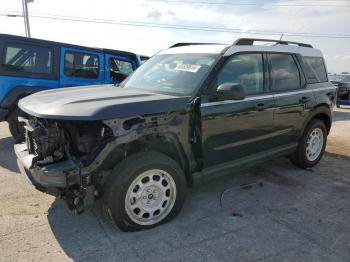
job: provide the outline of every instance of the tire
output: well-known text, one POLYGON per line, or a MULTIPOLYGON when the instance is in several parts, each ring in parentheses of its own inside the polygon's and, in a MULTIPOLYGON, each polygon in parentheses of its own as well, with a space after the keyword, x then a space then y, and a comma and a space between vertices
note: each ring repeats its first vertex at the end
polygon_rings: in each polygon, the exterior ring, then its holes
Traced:
POLYGON ((112 171, 105 185, 103 193, 103 208, 107 216, 111 219, 113 224, 123 231, 136 231, 149 229, 169 221, 179 213, 184 203, 186 192, 186 183, 185 176, 181 168, 175 161, 164 154, 152 151, 137 153, 120 162, 112 171))
POLYGON ((22 123, 19 123, 18 118, 19 116, 23 115, 23 113, 18 107, 14 107, 16 108, 12 110, 7 119, 7 121, 9 125, 9 129, 12 136, 16 141, 16 142, 20 142, 24 141, 25 137, 25 131, 24 127, 22 123))
POLYGON ((324 153, 327 141, 327 131, 326 126, 324 122, 318 119, 313 119, 308 125, 305 130, 299 142, 297 149, 291 158, 292 163, 299 167, 306 169, 307 168, 311 168, 315 166, 319 162, 322 157, 324 153))

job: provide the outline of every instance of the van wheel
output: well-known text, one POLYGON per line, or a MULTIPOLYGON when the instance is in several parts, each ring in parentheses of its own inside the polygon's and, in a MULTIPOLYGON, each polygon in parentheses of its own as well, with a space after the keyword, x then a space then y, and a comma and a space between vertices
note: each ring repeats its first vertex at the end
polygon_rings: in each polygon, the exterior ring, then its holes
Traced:
POLYGON ((106 182, 105 189, 103 193, 103 208, 106 212, 106 214, 114 223, 118 227, 123 231, 133 231, 144 230, 155 227, 172 219, 179 213, 184 203, 186 191, 186 183, 184 174, 181 168, 174 160, 163 154, 157 152, 149 151, 134 154, 121 162, 113 169, 109 178, 106 182))
POLYGON ((327 130, 324 122, 318 119, 313 119, 306 128, 297 148, 297 149, 291 158, 292 163, 302 168, 310 168, 314 166, 319 162, 323 155, 325 150, 327 139, 327 130))
POLYGON ((18 107, 14 107, 16 108, 12 110, 7 119, 8 125, 9 123, 9 129, 12 136, 16 141, 16 142, 20 142, 24 141, 25 137, 25 133, 24 124, 19 122, 18 119, 18 117, 23 115, 23 113, 18 107))

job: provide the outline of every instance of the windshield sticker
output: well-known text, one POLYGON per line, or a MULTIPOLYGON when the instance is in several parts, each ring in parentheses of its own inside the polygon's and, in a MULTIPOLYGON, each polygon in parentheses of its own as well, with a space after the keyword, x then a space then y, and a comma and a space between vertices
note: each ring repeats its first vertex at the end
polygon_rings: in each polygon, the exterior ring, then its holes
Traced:
POLYGON ((201 66, 197 65, 185 64, 178 64, 174 70, 181 71, 183 71, 195 73, 199 70, 201 66))

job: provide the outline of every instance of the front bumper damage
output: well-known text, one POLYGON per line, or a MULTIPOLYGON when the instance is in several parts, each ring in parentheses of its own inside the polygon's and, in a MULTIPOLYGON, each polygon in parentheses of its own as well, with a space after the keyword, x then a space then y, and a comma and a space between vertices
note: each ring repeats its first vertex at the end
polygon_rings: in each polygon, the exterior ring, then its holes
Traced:
POLYGON ((17 163, 19 168, 21 172, 26 178, 32 184, 39 190, 46 193, 56 196, 60 195, 60 191, 67 189, 70 185, 79 184, 80 180, 79 175, 79 166, 70 159, 68 160, 50 164, 41 167, 33 165, 33 160, 35 156, 29 153, 26 144, 22 143, 23 144, 16 144, 14 148, 17 158, 17 163))

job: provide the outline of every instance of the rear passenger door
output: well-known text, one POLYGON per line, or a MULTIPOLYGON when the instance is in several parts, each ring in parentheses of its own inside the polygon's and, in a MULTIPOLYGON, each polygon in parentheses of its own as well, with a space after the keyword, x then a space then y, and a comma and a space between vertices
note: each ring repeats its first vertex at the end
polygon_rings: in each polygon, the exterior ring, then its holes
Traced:
POLYGON ((13 102, 17 102, 15 98, 20 98, 34 92, 52 88, 57 88, 59 84, 58 78, 59 74, 59 65, 58 61, 59 53, 59 49, 52 45, 41 42, 32 41, 29 39, 25 41, 21 40, 8 39, 0 39, 0 104, 4 107, 11 107, 13 102), (6 97, 9 98, 6 102, 2 103, 6 97))
POLYGON ((285 145, 297 141, 299 135, 305 119, 310 108, 310 103, 312 100, 313 92, 306 89, 306 82, 305 77, 302 72, 296 56, 292 54, 278 53, 271 54, 268 54, 270 91, 273 95, 275 100, 274 121, 274 127, 276 136, 274 140, 274 145, 276 146, 285 145))
POLYGON ((69 48, 61 48, 61 52, 60 79, 60 87, 80 86, 85 85, 91 85, 104 83, 104 72, 103 57, 102 53, 77 49, 69 48))

